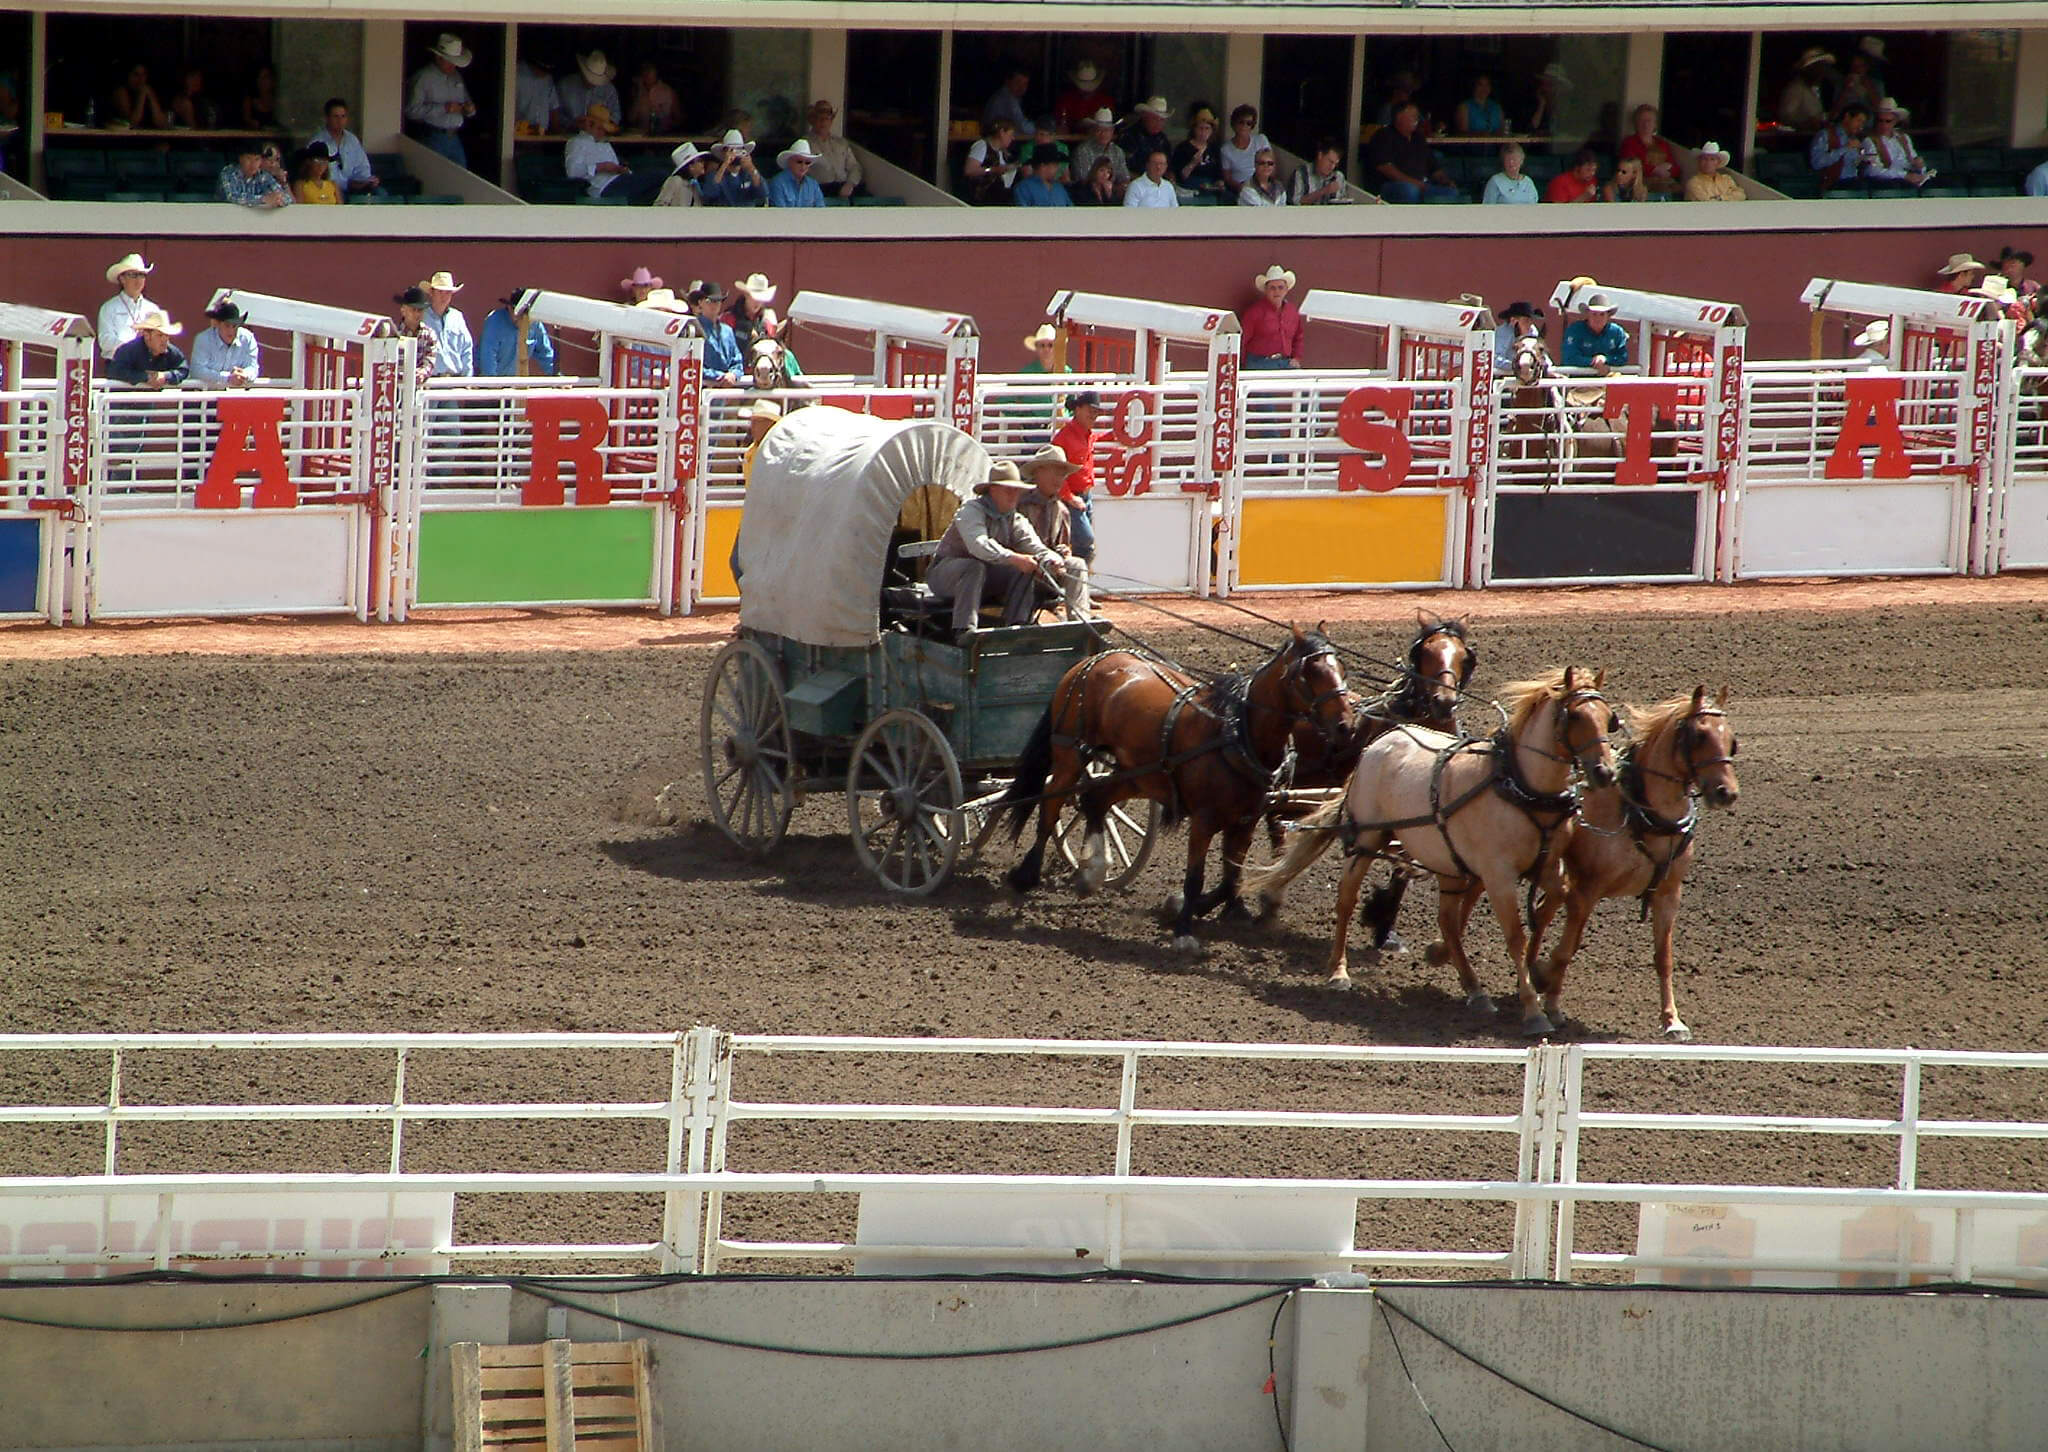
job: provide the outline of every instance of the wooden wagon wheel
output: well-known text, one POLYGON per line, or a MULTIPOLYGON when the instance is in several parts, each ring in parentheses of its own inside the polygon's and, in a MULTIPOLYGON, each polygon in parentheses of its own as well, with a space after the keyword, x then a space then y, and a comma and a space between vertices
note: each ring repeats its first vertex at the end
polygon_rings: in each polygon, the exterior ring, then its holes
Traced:
MULTIPOLYGON (((1158 802, 1135 797, 1111 807, 1105 818, 1105 845, 1108 857, 1108 874, 1104 881, 1104 890, 1121 890, 1134 882, 1146 867, 1160 833, 1162 811, 1158 802)), ((1086 831, 1085 815, 1076 808, 1069 810, 1059 828, 1057 839, 1060 854, 1069 868, 1079 871, 1086 831)))
POLYGON ((895 709, 875 718, 859 736, 849 768, 847 797, 850 834, 861 865, 889 890, 912 896, 928 895, 947 879, 959 855, 967 829, 959 764, 946 738, 929 719, 911 710, 895 709))
POLYGON ((786 702, 775 664, 766 652, 749 640, 735 640, 726 645, 714 660, 700 711, 705 797, 714 823, 730 840, 754 856, 764 856, 781 841, 796 803, 795 774, 786 702))

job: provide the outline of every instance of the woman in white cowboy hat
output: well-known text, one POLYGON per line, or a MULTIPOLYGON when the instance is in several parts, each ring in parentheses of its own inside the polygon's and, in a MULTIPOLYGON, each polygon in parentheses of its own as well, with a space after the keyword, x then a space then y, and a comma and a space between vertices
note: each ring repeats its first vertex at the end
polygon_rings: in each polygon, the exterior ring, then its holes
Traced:
POLYGON ((623 116, 626 110, 614 81, 618 72, 601 50, 594 50, 586 55, 575 55, 575 72, 559 78, 557 88, 563 114, 573 122, 587 114, 592 106, 603 105, 614 119, 623 116))
POLYGON ((751 349, 758 339, 777 337, 782 329, 781 320, 771 306, 779 289, 762 273, 757 271, 733 284, 733 302, 722 318, 732 329, 736 342, 743 353, 751 349))
POLYGON ((671 151, 672 171, 655 197, 653 205, 659 207, 696 207, 704 204, 699 184, 708 163, 708 156, 688 140, 671 151))
POLYGON ((153 272, 153 265, 146 263, 139 253, 131 252, 106 268, 106 279, 117 287, 117 292, 102 305, 97 315, 97 345, 103 359, 110 360, 117 349, 136 335, 138 318, 154 307, 143 295, 148 273, 153 272))
POLYGON ((1295 273, 1275 263, 1252 280, 1260 297, 1241 314, 1243 362, 1246 367, 1267 369, 1300 368, 1304 326, 1298 306, 1288 298, 1297 281, 1295 273))
POLYGON ((187 359, 169 340, 184 331, 161 308, 150 307, 137 318, 137 334, 119 347, 108 365, 108 376, 115 382, 154 389, 183 384, 189 375, 187 359))
POLYGON ((800 137, 777 155, 778 171, 767 185, 768 203, 771 207, 788 208, 822 208, 825 204, 822 188, 810 175, 811 166, 819 159, 807 140, 800 137))
POLYGON ((754 146, 737 128, 728 128, 718 142, 709 149, 709 160, 706 173, 698 185, 705 204, 714 206, 749 207, 762 205, 766 198, 766 186, 752 158, 754 146))
POLYGON ((1104 74, 1101 67, 1092 59, 1082 59, 1068 74, 1069 86, 1057 99, 1053 113, 1059 130, 1068 133, 1078 132, 1089 117, 1103 109, 1114 109, 1114 99, 1103 87, 1104 74))
POLYGON ((418 139, 444 157, 466 168, 466 153, 459 134, 464 122, 477 112, 460 73, 474 58, 455 34, 442 32, 429 49, 429 63, 415 72, 410 80, 404 114, 418 139))

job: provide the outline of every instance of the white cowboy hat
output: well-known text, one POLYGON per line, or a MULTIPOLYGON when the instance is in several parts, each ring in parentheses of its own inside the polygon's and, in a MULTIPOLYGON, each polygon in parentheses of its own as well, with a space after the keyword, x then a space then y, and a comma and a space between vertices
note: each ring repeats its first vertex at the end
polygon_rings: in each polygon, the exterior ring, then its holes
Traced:
POLYGON ((1154 96, 1132 107, 1134 114, 1150 114, 1163 120, 1171 117, 1173 112, 1164 97, 1154 96))
POLYGON ((693 142, 686 141, 672 150, 671 155, 672 166, 679 170, 695 160, 706 157, 706 153, 699 150, 693 142))
POLYGON ((1262 292, 1267 285, 1276 281, 1284 282, 1290 291, 1295 287, 1297 279, 1295 273, 1274 263, 1254 279, 1255 288, 1262 292))
POLYGON ((759 399, 754 402, 750 408, 746 410, 743 416, 750 420, 764 420, 772 423, 780 420, 785 414, 779 403, 771 399, 759 399))
POLYGON ((1970 253, 1960 252, 1950 256, 1946 263, 1939 271, 1938 276, 1953 276, 1970 270, 1990 271, 1987 265, 1977 260, 1970 253))
POLYGON ((464 46, 461 40, 453 34, 444 32, 438 35, 430 50, 430 54, 439 59, 446 59, 458 68, 467 67, 475 58, 464 46))
POLYGON ((813 150, 807 139, 800 137, 787 148, 777 154, 777 165, 786 166, 792 161, 813 162, 819 158, 819 153, 813 150))
POLYGON ((1596 311, 1611 312, 1615 311, 1615 304, 1612 298, 1604 292, 1596 290, 1587 294, 1580 302, 1581 308, 1586 311, 1596 311))
POLYGON ((106 269, 107 282, 118 283, 119 278, 123 273, 132 271, 147 274, 153 271, 153 265, 147 264, 139 253, 131 252, 106 269))
POLYGON ((1573 84, 1563 64, 1559 62, 1552 62, 1545 66, 1540 78, 1551 81, 1555 86, 1564 89, 1573 89, 1573 84))
POLYGON ((1110 108, 1104 107, 1085 119, 1084 124, 1090 128, 1108 128, 1113 130, 1117 124, 1117 119, 1113 112, 1110 108))
POLYGON ((1795 70, 1801 71, 1818 64, 1836 64, 1836 57, 1823 47, 1813 46, 1803 51, 1795 65, 1795 70))
POLYGON ((1725 161, 1731 159, 1732 154, 1725 149, 1720 147, 1717 141, 1707 141, 1700 146, 1697 153, 1699 157, 1714 155, 1725 161))
POLYGON ((455 282, 451 273, 444 269, 437 271, 421 285, 430 291, 440 290, 459 292, 464 285, 455 282))
POLYGON ((1025 337, 1022 341, 1027 350, 1034 350, 1042 344, 1056 344, 1058 336, 1057 331, 1050 323, 1043 324, 1033 333, 1025 337))
POLYGON ((1860 348, 1878 346, 1887 344, 1890 338, 1891 328, 1889 320, 1879 319, 1870 323, 1854 336, 1852 345, 1860 348))
POLYGON ((735 290, 746 295, 750 299, 763 305, 772 303, 778 291, 777 285, 773 284, 764 273, 756 272, 734 283, 735 290))
POLYGON ((1009 459, 1000 459, 993 464, 989 478, 976 484, 973 491, 977 494, 985 494, 991 487, 1006 487, 1021 490, 1028 487, 1015 462, 1009 459))
POLYGON ((738 129, 734 128, 726 131, 721 139, 710 148, 712 153, 727 152, 736 152, 743 155, 752 153, 755 144, 746 140, 738 129))
POLYGON ((680 301, 673 289, 663 286, 651 287, 647 297, 634 306, 649 309, 675 311, 680 305, 680 301))
POLYGON ((1069 79, 1079 88, 1086 90, 1092 89, 1099 84, 1102 78, 1102 71, 1093 61, 1083 59, 1069 73, 1069 79))
POLYGON ((170 336, 177 336, 183 332, 182 326, 174 323, 162 308, 152 308, 142 313, 136 321, 137 332, 155 331, 170 336))
POLYGON ((576 64, 585 82, 593 87, 614 80, 618 73, 616 67, 612 66, 601 49, 594 49, 589 54, 576 56, 576 64))
POLYGON ((1041 467, 1060 467, 1065 474, 1077 473, 1083 466, 1070 460, 1057 444, 1047 443, 1022 462, 1022 470, 1033 471, 1041 467))
POLYGON ((1899 104, 1894 97, 1885 96, 1874 109, 1875 114, 1880 117, 1891 114, 1896 120, 1906 120, 1912 115, 1909 109, 1899 104))
POLYGON ((2016 298, 2017 292, 2010 281, 1999 274, 1994 273, 1986 277, 1970 290, 1974 294, 2000 302, 2008 302, 2016 298))

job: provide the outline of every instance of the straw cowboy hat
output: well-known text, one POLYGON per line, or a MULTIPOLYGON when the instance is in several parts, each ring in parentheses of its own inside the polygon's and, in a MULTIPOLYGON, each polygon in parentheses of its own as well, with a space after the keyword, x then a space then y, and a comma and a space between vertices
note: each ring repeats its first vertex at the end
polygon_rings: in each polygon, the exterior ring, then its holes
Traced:
POLYGON ((770 281, 764 273, 756 272, 734 283, 735 290, 746 295, 749 299, 765 306, 773 302, 778 290, 777 286, 770 281))
POLYGON ((1877 116, 1891 115, 1896 120, 1903 121, 1910 118, 1911 113, 1909 109, 1901 105, 1893 97, 1885 96, 1874 109, 1877 116))
POLYGON ((602 103, 594 103, 587 110, 582 119, 582 124, 587 127, 595 123, 597 129, 607 134, 614 133, 619 129, 608 106, 602 103))
POLYGON ((589 53, 576 57, 576 64, 585 82, 593 87, 614 80, 618 73, 616 67, 611 65, 601 49, 595 49, 589 53))
POLYGON ((810 145, 809 140, 800 137, 787 148, 777 154, 777 165, 786 167, 792 162, 802 162, 807 164, 819 159, 819 155, 810 145))
POLYGON ((1262 292, 1268 284, 1276 281, 1283 282, 1290 291, 1295 287, 1297 279, 1295 273, 1274 263, 1254 279, 1255 288, 1262 292))
POLYGON ((1174 114, 1164 97, 1154 96, 1132 107, 1134 114, 1150 114, 1163 120, 1168 119, 1174 114))
POLYGON ((1836 63, 1836 57, 1824 48, 1816 46, 1808 48, 1802 52, 1795 66, 1795 70, 1802 71, 1814 66, 1823 64, 1832 65, 1836 63))
POLYGON ((1998 274, 1991 274, 1969 290, 1973 294, 2000 302, 2011 302, 2017 298, 2017 291, 2009 280, 1998 274))
POLYGON ((742 155, 751 154, 754 149, 754 143, 746 140, 737 128, 727 130, 719 141, 713 144, 710 150, 713 154, 724 152, 736 152, 742 155))
POLYGON ((1005 487, 1021 490, 1028 487, 1015 461, 1003 458, 993 464, 989 478, 976 484, 973 491, 977 494, 984 494, 994 487, 1005 487))
POLYGON ((1890 322, 1884 319, 1879 319, 1867 324, 1852 340, 1852 345, 1859 348, 1881 346, 1888 343, 1891 331, 1890 322))
POLYGON ((430 291, 442 291, 459 292, 464 286, 454 281, 451 273, 444 269, 437 271, 421 285, 430 291))
POLYGON ((694 161, 706 158, 708 154, 697 147, 693 142, 685 141, 670 152, 672 168, 679 171, 694 161))
POLYGON ((673 290, 664 286, 656 285, 650 289, 648 296, 636 305, 641 308, 657 310, 674 311, 685 308, 673 290))
POLYGON ((153 265, 147 264, 139 253, 131 252, 106 269, 107 282, 117 283, 122 274, 128 272, 138 272, 146 275, 154 270, 153 265))
POLYGON ((1975 259, 1971 254, 1960 252, 1951 255, 1944 266, 1939 269, 1938 275, 1951 276, 1973 270, 1989 272, 1989 266, 1975 259))
POLYGON ((1083 59, 1069 73, 1069 78, 1076 87, 1084 91, 1091 90, 1100 84, 1103 74, 1099 66, 1092 61, 1083 59))
POLYGON ((157 332, 170 336, 177 336, 183 332, 182 326, 174 323, 166 312, 160 308, 152 308, 142 313, 136 322, 137 332, 157 332))
POLYGON ((1114 129, 1117 124, 1117 118, 1110 108, 1104 107, 1085 119, 1084 124, 1091 129, 1100 128, 1114 129))
POLYGON ((1731 153, 1719 145, 1717 141, 1707 141, 1700 146, 1697 153, 1699 157, 1714 155, 1725 161, 1731 159, 1731 153))
POLYGON ((651 273, 645 265, 637 266, 631 275, 621 280, 619 285, 622 290, 629 290, 636 286, 659 288, 663 287, 663 279, 651 273))
POLYGON ((772 423, 779 421, 785 414, 779 403, 771 399, 758 399, 742 414, 746 419, 764 421, 772 423))
POLYGON ((459 68, 469 66, 475 57, 464 46, 461 40, 453 34, 444 32, 438 35, 430 50, 430 54, 436 58, 446 60, 459 68))
POLYGON ((1025 337, 1022 341, 1024 347, 1028 350, 1034 350, 1042 344, 1051 345, 1056 343, 1058 335, 1056 330, 1050 323, 1042 325, 1033 333, 1025 337))
POLYGON ((1040 467, 1058 467, 1067 475, 1080 471, 1083 465, 1070 461, 1058 445, 1048 443, 1039 447, 1035 453, 1023 461, 1022 470, 1035 473, 1040 467))

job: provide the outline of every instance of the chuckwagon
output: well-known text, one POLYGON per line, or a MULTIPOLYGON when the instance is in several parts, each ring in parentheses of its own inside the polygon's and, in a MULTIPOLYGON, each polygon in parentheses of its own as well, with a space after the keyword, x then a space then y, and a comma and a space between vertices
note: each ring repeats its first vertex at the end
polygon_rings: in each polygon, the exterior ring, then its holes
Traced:
MULTIPOLYGON (((1059 680, 1074 664, 1104 649, 1102 625, 1080 620, 980 629, 952 641, 948 606, 922 584, 923 567, 957 511, 994 462, 982 445, 947 422, 883 420, 817 404, 791 412, 766 435, 752 461, 734 560, 741 593, 740 629, 714 661, 701 710, 703 782, 711 817, 725 835, 751 854, 766 855, 781 841, 798 801, 822 793, 843 794, 857 859, 884 887, 910 896, 932 892, 993 833, 995 804, 1059 680)), ((1149 855, 1159 816, 1147 803, 1133 802, 1110 823, 1111 883, 1134 879, 1149 855)), ((1078 845, 1062 834, 1063 855, 1071 862, 1078 845)))

